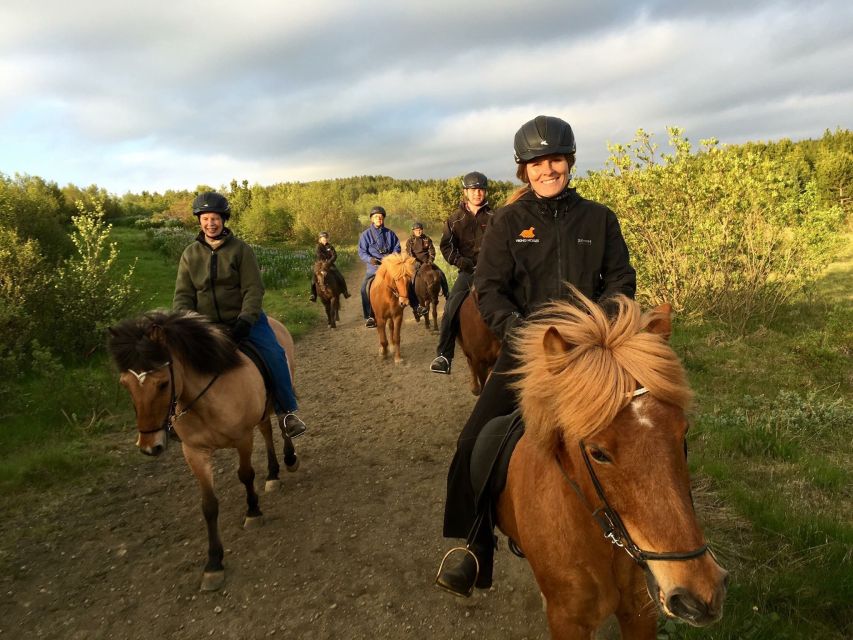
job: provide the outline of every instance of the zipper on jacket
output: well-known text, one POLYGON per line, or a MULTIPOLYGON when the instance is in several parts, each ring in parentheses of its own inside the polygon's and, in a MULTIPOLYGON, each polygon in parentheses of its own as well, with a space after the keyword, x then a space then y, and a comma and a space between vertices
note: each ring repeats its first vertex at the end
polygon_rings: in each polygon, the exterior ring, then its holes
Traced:
POLYGON ((561 232, 559 225, 558 211, 559 209, 559 202, 554 202, 554 207, 553 216, 555 224, 555 228, 557 241, 557 274, 558 278, 557 285, 557 298, 561 297, 563 286, 563 272, 561 232))
POLYGON ((219 324, 223 322, 217 300, 216 295, 216 282, 218 271, 218 256, 215 251, 216 250, 211 249, 211 255, 209 275, 211 283, 211 291, 216 312, 219 324))

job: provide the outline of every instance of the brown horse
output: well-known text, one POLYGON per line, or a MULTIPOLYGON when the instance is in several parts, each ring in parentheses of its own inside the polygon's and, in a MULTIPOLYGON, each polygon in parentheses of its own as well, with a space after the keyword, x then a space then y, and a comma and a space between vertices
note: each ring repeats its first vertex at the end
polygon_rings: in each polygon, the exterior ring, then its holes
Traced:
POLYGON ((519 354, 519 399, 526 430, 511 458, 506 486, 498 502, 498 526, 523 549, 543 595, 552 638, 592 638, 595 630, 610 613, 617 615, 623 638, 653 640, 656 636, 656 604, 669 617, 680 618, 695 626, 708 625, 721 617, 728 575, 710 553, 694 514, 686 456, 686 410, 692 397, 683 368, 667 342, 671 329, 669 304, 642 315, 636 303, 624 297, 618 300, 619 312, 612 322, 598 306, 580 297, 581 307, 555 302, 520 329, 511 347, 519 354))
POLYGON ((425 263, 420 266, 415 277, 414 287, 416 295, 421 306, 427 308, 431 313, 433 322, 431 328, 429 313, 424 316, 425 325, 428 330, 438 331, 439 327, 437 315, 438 300, 441 289, 441 274, 437 267, 432 263, 425 263))
POLYGON ((463 302, 458 312, 459 331, 457 335, 457 342, 466 356, 471 376, 470 387, 472 392, 476 397, 480 394, 500 352, 501 343, 493 333, 483 319, 478 308, 478 300, 476 290, 472 287, 471 292, 463 302))
POLYGON ((390 323, 391 343, 395 363, 401 362, 400 349, 400 336, 404 310, 408 303, 408 283, 414 275, 414 258, 407 257, 395 253, 386 256, 379 267, 370 288, 369 296, 372 309, 373 310, 383 358, 387 357, 388 345, 388 338, 386 334, 386 323, 390 323))
POLYGON ((327 316, 327 320, 329 328, 336 328, 336 322, 339 321, 340 297, 344 290, 343 277, 329 261, 319 260, 314 263, 313 270, 317 294, 324 306, 327 316))
MULTIPOLYGON (((214 492, 212 456, 216 449, 236 448, 239 456, 238 478, 245 486, 248 507, 244 527, 249 528, 260 524, 262 515, 254 485, 255 473, 251 463, 254 427, 258 426, 266 443, 268 470, 266 490, 271 491, 280 485, 271 425, 272 405, 258 368, 238 350, 223 330, 200 315, 190 312, 153 312, 138 318, 127 320, 110 329, 109 351, 120 372, 120 382, 130 393, 136 413, 137 445, 143 454, 160 455, 168 445, 167 431, 170 423, 181 439, 184 458, 201 486, 202 508, 208 531, 208 556, 201 585, 202 590, 216 590, 224 583, 223 549, 218 530, 218 501, 214 492)), ((286 353, 292 376, 293 368, 293 339, 282 324, 269 317, 269 322, 286 353)), ((295 471, 299 464, 292 443, 285 435, 283 422, 278 422, 284 440, 284 462, 288 470, 295 471)))

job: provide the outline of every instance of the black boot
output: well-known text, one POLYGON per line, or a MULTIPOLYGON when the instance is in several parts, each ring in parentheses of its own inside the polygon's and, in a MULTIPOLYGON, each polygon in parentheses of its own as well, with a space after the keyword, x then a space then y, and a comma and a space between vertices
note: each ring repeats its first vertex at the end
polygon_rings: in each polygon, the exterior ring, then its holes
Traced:
POLYGON ((461 597, 470 597, 475 586, 479 589, 489 589, 492 584, 492 558, 481 549, 476 546, 465 552, 463 559, 456 565, 451 568, 445 567, 443 563, 436 578, 436 584, 441 588, 461 597))

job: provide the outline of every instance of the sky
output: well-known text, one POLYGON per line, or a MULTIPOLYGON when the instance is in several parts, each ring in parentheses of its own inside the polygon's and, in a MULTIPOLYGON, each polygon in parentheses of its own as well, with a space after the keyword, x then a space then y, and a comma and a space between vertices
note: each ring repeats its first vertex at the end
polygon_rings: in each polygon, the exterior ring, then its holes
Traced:
POLYGON ((397 178, 451 178, 476 169, 498 180, 514 176, 512 137, 522 124, 540 114, 559 116, 570 123, 576 135, 578 174, 604 167, 608 144, 629 142, 639 127, 654 133, 656 142, 666 148, 666 126, 681 126, 693 144, 710 137, 725 143, 765 140, 819 138, 826 129, 853 128, 853 4, 848 0, 786 2, 781 0, 613 1, 541 0, 534 3, 499 0, 315 0, 296 3, 267 1, 133 0, 3 0, 0 4, 0 173, 37 175, 60 184, 97 185, 115 194, 226 185, 233 179, 263 184, 381 174, 397 178))

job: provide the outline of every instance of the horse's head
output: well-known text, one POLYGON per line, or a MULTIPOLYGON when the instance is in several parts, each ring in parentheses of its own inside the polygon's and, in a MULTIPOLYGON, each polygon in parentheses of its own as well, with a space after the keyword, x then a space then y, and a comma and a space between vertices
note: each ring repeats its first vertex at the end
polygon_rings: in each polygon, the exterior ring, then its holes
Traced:
POLYGON ((185 376, 192 374, 210 375, 220 373, 240 364, 240 357, 231 341, 221 328, 194 312, 152 312, 136 318, 128 319, 109 329, 108 350, 120 373, 120 382, 130 394, 136 415, 137 445, 143 454, 158 455, 164 451, 168 443, 167 431, 174 409, 173 402, 180 401, 185 376))
POLYGON ((514 347, 521 357, 519 392, 528 435, 555 451, 568 480, 609 538, 627 551, 645 570, 650 594, 665 614, 701 627, 720 618, 728 576, 709 552, 693 508, 686 454, 687 411, 692 397, 681 363, 668 344, 671 308, 666 304, 642 316, 636 303, 625 298, 618 301, 619 314, 610 321, 602 309, 579 296, 581 308, 559 303, 551 306, 520 331, 514 347))
MULTIPOLYGON (((411 257, 405 257, 397 253, 386 256, 383 260, 380 267, 381 275, 399 301, 400 306, 404 307, 408 305, 409 301, 408 297, 409 293, 408 285, 414 274, 415 259, 411 257)), ((380 276, 379 270, 376 277, 380 276)))
POLYGON ((325 260, 315 260, 313 271, 317 285, 324 287, 326 278, 328 275, 330 267, 330 262, 325 260))
POLYGON ((163 452, 168 444, 167 429, 172 410, 173 378, 171 374, 171 363, 167 362, 153 369, 141 371, 129 370, 121 373, 119 381, 129 392, 136 414, 137 439, 135 443, 143 454, 156 456, 163 452))

